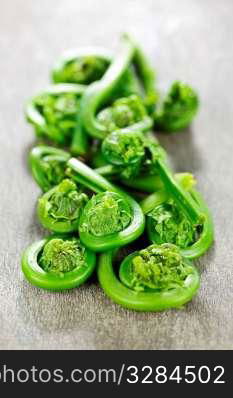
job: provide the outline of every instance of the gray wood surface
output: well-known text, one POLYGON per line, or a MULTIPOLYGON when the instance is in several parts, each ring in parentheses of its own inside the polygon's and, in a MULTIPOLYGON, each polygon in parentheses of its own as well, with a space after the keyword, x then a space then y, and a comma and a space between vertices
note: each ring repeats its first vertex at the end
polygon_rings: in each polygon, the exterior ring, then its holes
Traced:
POLYGON ((233 76, 232 72, 233 56, 232 48, 233 36, 233 2, 229 0, 120 0, 36 0, 2 0, 0 20, 0 104, 1 217, 0 240, 1 269, 0 284, 0 348, 11 349, 209 349, 233 349, 233 300, 232 283, 233 179, 233 76), (78 289, 62 294, 52 294, 30 286, 23 278, 20 267, 21 252, 29 244, 45 234, 36 222, 35 205, 39 192, 27 169, 27 153, 34 140, 33 131, 24 121, 23 108, 26 100, 48 84, 49 69, 64 49, 93 44, 116 49, 119 35, 122 31, 130 31, 144 47, 158 71, 160 89, 164 91, 172 80, 179 78, 191 83, 198 89, 201 99, 200 112, 190 131, 159 138, 169 152, 176 171, 192 171, 198 179, 198 187, 205 196, 214 215, 216 240, 214 248, 199 261, 202 282, 199 294, 184 310, 155 313, 138 313, 125 310, 111 303, 94 281, 78 289))

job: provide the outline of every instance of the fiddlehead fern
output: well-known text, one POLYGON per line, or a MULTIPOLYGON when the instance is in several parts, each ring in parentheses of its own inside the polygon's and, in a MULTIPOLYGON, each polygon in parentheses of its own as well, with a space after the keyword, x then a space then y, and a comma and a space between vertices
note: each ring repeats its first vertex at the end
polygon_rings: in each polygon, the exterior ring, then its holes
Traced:
MULTIPOLYGON (((71 83, 80 84, 88 86, 94 82, 100 80, 104 75, 112 62, 112 57, 110 53, 102 48, 87 47, 83 48, 80 48, 76 50, 72 50, 65 52, 63 56, 57 61, 52 71, 52 79, 54 83, 71 83)), ((139 88, 133 69, 129 68, 124 73, 115 90, 112 97, 128 95, 139 92, 139 88)))
MULTIPOLYGON (((105 159, 113 167, 109 169, 109 174, 116 173, 116 167, 118 168, 118 172, 123 179, 130 179, 142 175, 157 174, 154 165, 159 158, 164 159, 166 155, 156 139, 151 139, 147 137, 140 132, 117 130, 108 135, 103 141, 102 146, 102 152, 105 159)), ((101 173, 101 169, 96 171, 99 171, 97 172, 101 173)))
POLYGON ((54 274, 63 275, 68 272, 72 271, 78 266, 82 267, 85 263, 84 256, 84 247, 82 247, 77 239, 65 240, 59 238, 55 238, 49 241, 44 247, 43 252, 39 259, 39 264, 46 272, 50 272, 54 274))
POLYGON ((142 134, 140 133, 131 132, 125 133, 121 131, 117 131, 108 135, 104 141, 102 145, 102 152, 106 160, 111 164, 118 167, 118 170, 122 176, 127 178, 134 177, 138 175, 144 158, 145 153, 144 148, 144 140, 142 134))
POLYGON ((26 116, 28 121, 34 126, 36 134, 39 137, 47 139, 58 144, 65 145, 70 143, 77 125, 77 115, 79 111, 80 99, 84 92, 86 86, 67 84, 62 84, 60 85, 55 85, 32 99, 28 104, 26 108, 26 116))
POLYGON ((95 267, 95 254, 84 247, 77 238, 64 236, 54 236, 36 242, 28 247, 23 254, 22 259, 22 270, 27 280, 34 285, 45 289, 57 291, 61 290, 70 289, 78 286, 85 282, 91 275, 95 267))
POLYGON ((61 183, 44 194, 38 201, 37 212, 39 220, 44 227, 52 231, 60 233, 66 233, 74 231, 78 229, 79 221, 84 207, 88 200, 87 195, 77 188, 75 182, 65 178, 61 183))
POLYGON ((189 86, 176 80, 172 85, 159 110, 155 112, 155 128, 164 131, 170 132, 180 130, 185 128, 189 125, 196 114, 198 109, 199 104, 199 100, 197 95, 195 91, 189 86))
MULTIPOLYGON (((109 135, 103 142, 102 147, 105 158, 115 167, 124 166, 123 171, 118 169, 125 178, 135 177, 140 170, 146 167, 148 176, 148 168, 156 171, 160 176, 163 185, 160 192, 156 192, 144 201, 142 207, 145 213, 149 213, 147 219, 149 235, 151 241, 159 244, 168 242, 177 244, 180 248, 185 250, 184 255, 190 258, 196 258, 203 254, 211 245, 213 241, 213 226, 210 213, 207 207, 201 199, 196 200, 195 191, 187 192, 191 188, 193 180, 192 177, 186 176, 185 182, 186 186, 182 184, 174 177, 159 153, 156 146, 150 145, 144 135, 137 134, 141 143, 132 139, 127 140, 126 138, 129 133, 122 133, 117 131, 109 135), (148 207, 148 202, 150 207, 150 211, 147 211, 148 207), (165 205, 164 202, 168 200, 170 201, 165 205), (136 157, 135 153, 141 154, 136 157), (140 151, 136 150, 140 147, 140 151)), ((156 185, 156 181, 153 176, 153 180, 156 185)), ((130 133, 132 136, 136 133, 130 133)))
MULTIPOLYGON (((123 36, 123 44, 122 51, 118 57, 116 57, 101 80, 89 86, 83 98, 81 106, 81 118, 82 118, 84 127, 88 134, 96 138, 103 139, 109 132, 106 126, 106 119, 109 119, 109 115, 104 117, 105 123, 101 124, 101 119, 103 118, 103 114, 98 119, 96 116, 98 112, 111 97, 122 78, 132 62, 135 52, 135 46, 131 39, 127 36, 123 36)), ((141 131, 147 131, 152 125, 150 116, 145 116, 143 120, 133 125, 134 131, 138 129, 141 131)))
POLYGON ((197 204, 200 210, 204 215, 204 220, 203 225, 199 229, 198 233, 198 237, 195 242, 191 245, 182 250, 183 255, 187 258, 192 259, 198 258, 206 252, 210 248, 213 243, 214 239, 214 226, 211 212, 202 196, 198 191, 194 189, 190 189, 189 193, 192 198, 197 204))
POLYGON ((142 233, 144 229, 144 215, 139 205, 136 201, 123 191, 98 174, 80 161, 73 158, 68 161, 68 172, 69 177, 97 193, 86 205, 80 219, 79 228, 80 239, 85 246, 96 252, 101 252, 126 245, 139 237, 142 233))
POLYGON ((150 232, 150 236, 151 240, 155 241, 159 244, 166 242, 172 243, 183 249, 189 246, 194 243, 197 239, 198 234, 197 229, 187 218, 174 203, 170 202, 171 203, 164 203, 160 205, 155 207, 148 215, 148 229, 150 232))
POLYGON ((68 152, 45 146, 33 148, 28 159, 34 178, 45 193, 39 200, 37 209, 39 220, 44 227, 59 234, 47 238, 30 246, 23 255, 22 268, 27 279, 34 285, 53 290, 61 290, 78 286, 89 277, 95 266, 95 252, 101 252, 98 273, 100 283, 108 296, 124 307, 138 310, 155 311, 171 308, 180 308, 193 297, 199 286, 199 273, 189 260, 201 256, 213 242, 213 225, 210 213, 200 194, 193 187, 193 177, 187 173, 174 175, 168 164, 165 151, 148 131, 153 125, 162 131, 174 131, 187 127, 198 110, 198 97, 192 88, 180 82, 174 82, 164 102, 157 105, 158 95, 155 86, 155 74, 143 52, 132 39, 125 35, 121 53, 115 57, 109 56, 106 52, 95 49, 82 49, 65 55, 55 66, 51 77, 57 84, 33 99, 27 107, 27 118, 34 126, 38 137, 70 148, 71 155, 81 155, 83 160, 98 170, 94 171, 80 160, 72 158, 68 152), (115 275, 112 263, 116 250, 136 240, 144 231, 146 215, 147 236, 153 245, 129 255, 120 265, 119 276, 115 275), (104 177, 133 188, 134 199, 104 177), (83 189, 94 192, 89 200, 83 189), (71 236, 72 232, 79 233, 79 239, 71 236), (145 198, 145 192, 153 193, 145 198))
POLYGON ((60 149, 49 146, 36 146, 30 151, 29 156, 29 166, 31 170, 33 176, 35 180, 42 190, 45 192, 61 182, 65 177, 65 172, 66 164, 69 158, 70 158, 70 154, 60 149))
POLYGON ((93 196, 88 204, 85 208, 85 216, 83 222, 80 226, 80 231, 88 233, 95 236, 104 236, 119 232, 125 229, 130 223, 132 219, 132 211, 129 205, 119 194, 112 192, 106 192, 93 196))
MULTIPOLYGON (((73 83, 85 85, 87 86, 96 81, 100 80, 104 75, 112 61, 112 58, 106 50, 99 48, 84 48, 77 50, 68 52, 58 61, 53 70, 52 74, 52 78, 55 83, 73 83)), ((118 83, 112 92, 112 100, 120 96, 127 96, 139 92, 139 88, 132 68, 128 68, 123 73, 118 83)), ((88 143, 87 135, 85 125, 82 121, 82 117, 78 114, 77 128, 76 128, 72 139, 71 152, 76 155, 85 155, 87 151, 88 143)))
POLYGON ((129 127, 144 120, 147 116, 147 112, 142 100, 139 96, 131 95, 132 96, 117 99, 111 106, 104 109, 97 114, 97 119, 102 125, 106 127, 107 133, 109 133, 115 130, 124 128, 129 127))
POLYGON ((101 255, 100 258, 97 271, 100 284, 107 295, 115 302, 126 308, 142 311, 159 311, 171 308, 180 308, 186 303, 191 300, 198 290, 200 277, 197 270, 190 261, 184 258, 176 246, 169 244, 160 245, 152 245, 145 249, 131 254, 123 260, 120 267, 119 280, 115 274, 113 267, 113 262, 114 252, 108 252, 101 255))
POLYGON ((97 80, 101 79, 104 74, 109 66, 111 60, 111 56, 106 50, 101 48, 88 47, 76 50, 66 51, 57 62, 52 71, 52 80, 56 83, 71 83, 88 85, 97 80))
POLYGON ((169 290, 178 286, 182 286, 183 282, 188 276, 192 272, 192 268, 185 260, 182 256, 177 246, 166 243, 161 245, 152 245, 142 250, 130 257, 131 259, 130 266, 127 258, 120 268, 120 277, 121 281, 131 288, 136 291, 157 290, 155 291, 165 290, 169 290))
MULTIPOLYGON (((52 71, 52 80, 56 83, 70 83, 81 84, 87 86, 97 80, 101 79, 108 68, 111 61, 111 57, 106 50, 99 48, 81 48, 78 50, 70 51, 65 53, 57 62, 52 71)), ((76 155, 85 155, 88 147, 88 141, 85 129, 82 123, 82 119, 78 113, 77 118, 77 124, 72 139, 71 152, 76 155)))
POLYGON ((194 259, 199 257, 207 251, 213 243, 214 235, 213 220, 209 209, 199 192, 193 188, 194 182, 191 175, 181 174, 176 176, 179 183, 186 190, 188 195, 194 200, 201 214, 203 214, 203 223, 199 225, 192 223, 181 210, 176 205, 164 188, 162 188, 150 195, 140 203, 146 217, 147 231, 150 241, 157 244, 166 243, 174 243, 179 246, 184 257, 190 259, 194 259))
POLYGON ((197 207, 196 204, 183 188, 178 184, 169 168, 163 159, 161 150, 158 144, 139 133, 117 131, 112 133, 103 141, 102 148, 103 153, 107 161, 116 167, 120 165, 123 167, 123 171, 119 170, 123 176, 127 178, 134 177, 141 171, 151 174, 158 174, 171 196, 179 207, 183 210, 186 215, 194 224, 199 225, 202 221, 202 216, 197 207))

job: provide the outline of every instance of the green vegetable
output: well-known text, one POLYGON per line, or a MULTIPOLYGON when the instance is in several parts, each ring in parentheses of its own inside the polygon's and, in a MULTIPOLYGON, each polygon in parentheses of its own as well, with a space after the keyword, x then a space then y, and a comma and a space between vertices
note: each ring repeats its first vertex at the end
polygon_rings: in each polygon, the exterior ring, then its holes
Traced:
MULTIPOLYGON (((81 111, 80 116, 83 122, 83 126, 86 132, 93 137, 102 139, 109 133, 108 126, 106 128, 106 120, 110 117, 104 117, 104 123, 101 123, 101 119, 104 115, 100 116, 100 120, 96 116, 99 110, 105 105, 106 101, 110 100, 119 83, 132 62, 135 52, 135 46, 131 39, 127 36, 123 36, 123 45, 122 50, 114 60, 101 80, 89 86, 86 91, 81 103, 81 111)), ((143 119, 127 128, 134 129, 132 130, 146 131, 152 127, 152 119, 146 115, 143 119)))
POLYGON ((197 232, 195 227, 180 210, 173 201, 169 203, 164 203, 160 205, 155 207, 148 215, 148 225, 150 225, 150 231, 153 231, 154 235, 157 237, 156 242, 160 244, 164 242, 169 242, 175 244, 181 248, 185 248, 189 246, 196 241, 197 237, 197 232))
POLYGON ((193 298, 199 288, 200 278, 197 270, 190 261, 183 257, 176 246, 168 244, 162 245, 154 245, 150 246, 146 249, 131 254, 125 258, 120 267, 120 281, 115 274, 113 267, 113 262, 114 252, 107 252, 101 255, 99 261, 97 271, 99 283, 107 295, 115 302, 126 308, 142 311, 159 311, 174 308, 182 308, 182 306, 193 298))
POLYGON ((115 131, 107 136, 103 142, 102 147, 102 152, 106 160, 111 164, 118 167, 118 173, 120 172, 121 176, 125 178, 129 178, 134 177, 138 175, 145 155, 144 142, 143 137, 141 133, 131 132, 126 133, 121 131, 115 131))
POLYGON ((149 291, 153 290, 158 291, 165 290, 169 290, 183 285, 184 280, 192 273, 192 267, 186 265, 187 263, 182 256, 177 246, 167 243, 160 245, 152 245, 145 249, 139 251, 138 253, 131 257, 131 266, 129 266, 128 260, 124 261, 120 269, 120 279, 127 286, 136 291, 149 291))
POLYGON ((78 230, 79 221, 84 207, 88 200, 87 195, 78 189, 74 181, 65 178, 60 184, 54 187, 44 194, 38 201, 37 212, 40 223, 46 228, 54 232, 61 233, 67 233, 78 230))
POLYGON ((108 136, 103 142, 102 147, 103 155, 108 162, 114 166, 118 166, 123 167, 123 171, 119 170, 122 176, 128 178, 137 176, 140 171, 149 170, 151 174, 156 173, 159 175, 165 187, 175 201, 177 205, 194 224, 198 225, 202 223, 202 215, 197 208, 196 204, 186 192, 176 181, 172 173, 162 157, 162 153, 158 144, 144 136, 142 133, 115 131, 108 136))
MULTIPOLYGON (((84 48, 77 50, 67 52, 59 59, 52 71, 52 78, 55 83, 65 82, 86 85, 86 86, 99 79, 104 75, 111 61, 111 57, 109 56, 108 52, 103 49, 97 48, 84 48)), ((88 150, 88 138, 83 125, 82 120, 78 112, 76 127, 72 137, 71 148, 71 152, 76 155, 85 155, 88 150)))
POLYGON ((187 258, 192 259, 197 258, 201 256, 210 248, 213 243, 214 239, 214 228, 212 216, 210 211, 202 196, 197 190, 191 189, 190 191, 190 195, 197 204, 204 215, 204 221, 202 226, 201 231, 199 231, 198 239, 190 246, 182 250, 183 255, 187 258))
POLYGON ((198 109, 199 104, 199 100, 196 92, 188 85, 178 81, 175 81, 172 85, 159 110, 155 112, 154 118, 155 122, 155 128, 162 131, 171 132, 183 129, 189 125, 196 114, 198 109))
POLYGON ((80 99, 84 92, 85 86, 70 84, 62 84, 58 85, 52 86, 47 90, 33 98, 28 104, 26 108, 26 115, 27 119, 34 127, 37 136, 48 139, 52 142, 62 145, 65 145, 70 143, 77 125, 77 115, 79 111, 80 103, 80 99))
MULTIPOLYGON (((121 182, 128 187, 130 187, 136 189, 136 190, 148 193, 153 193, 159 189, 164 188, 164 185, 161 179, 158 174, 143 174, 145 175, 140 175, 134 178, 127 179, 125 178, 121 179, 121 182)), ((192 181, 193 176, 189 173, 184 172, 186 173, 176 173, 174 176, 175 179, 182 183, 182 187, 187 190, 187 183, 189 188, 190 180, 190 176, 192 181), (179 178, 182 177, 181 179, 179 178)), ((162 157, 162 152, 161 155, 162 157)))
POLYGON ((85 246, 96 252, 101 252, 123 246, 135 240, 143 233, 145 222, 143 213, 140 206, 134 199, 91 169, 77 159, 72 158, 68 162, 68 173, 69 177, 90 189, 98 194, 88 202, 84 209, 80 219, 79 228, 80 239, 85 246), (93 215, 98 218, 93 221, 93 215))
POLYGON ((106 161, 110 164, 96 170, 99 174, 110 175, 118 174, 120 178, 124 182, 128 180, 130 185, 134 186, 131 180, 137 177, 147 177, 151 174, 158 177, 158 174, 154 166, 155 161, 159 158, 162 160, 166 161, 166 153, 154 137, 148 137, 139 132, 117 130, 108 135, 102 142, 102 153, 106 161))
POLYGON ((125 98, 120 98, 115 101, 111 106, 104 109, 97 114, 97 118, 98 122, 105 126, 108 133, 109 133, 117 129, 120 129, 128 127, 140 122, 142 120, 147 117, 147 112, 141 98, 135 95, 130 96, 125 98))
POLYGON ((69 51, 63 54, 54 67, 52 71, 52 79, 54 83, 72 83, 88 85, 97 80, 101 79, 104 74, 109 66, 111 59, 110 55, 105 49, 99 48, 89 47, 91 48, 81 48, 83 49, 69 51))
POLYGON ((57 236, 55 235, 34 243, 27 248, 23 254, 22 259, 22 270, 27 280, 32 284, 39 287, 50 290, 57 291, 74 288, 82 284, 90 277, 94 270, 96 261, 95 254, 84 247, 77 238, 64 236, 57 236))
POLYGON ((128 203, 123 199, 121 195, 113 192, 107 192, 103 193, 99 193, 98 195, 93 196, 91 200, 85 208, 85 215, 83 223, 80 226, 80 232, 85 232, 90 234, 94 236, 104 236, 119 232, 125 229, 130 223, 132 219, 132 212, 130 207, 128 203))
MULTIPOLYGON (((145 197, 140 203, 140 205, 143 211, 146 215, 152 211, 157 206, 171 199, 169 193, 165 188, 164 184, 162 183, 161 179, 156 176, 151 176, 151 178, 153 178, 152 182, 154 182, 153 193, 145 197)), ((189 193, 196 183, 196 181, 191 173, 175 173, 174 177, 176 181, 185 191, 189 191, 189 193)), ((147 180, 146 182, 146 189, 147 187, 147 180)))
POLYGON ((188 126, 197 112, 199 104, 197 93, 189 86, 179 81, 174 82, 164 100, 160 100, 156 85, 156 76, 153 68, 141 48, 127 35, 122 35, 122 50, 114 57, 104 49, 84 48, 65 53, 54 66, 51 76, 55 84, 32 99, 27 105, 26 114, 28 120, 34 127, 39 141, 67 148, 69 152, 51 146, 41 145, 32 148, 29 155, 29 164, 32 175, 43 192, 38 201, 37 210, 38 219, 44 228, 56 233, 28 247, 22 256, 22 269, 27 280, 36 286, 55 291, 73 288, 85 282, 93 272, 96 260, 95 253, 99 253, 98 278, 105 293, 115 302, 127 308, 142 311, 158 311, 174 308, 182 308, 196 293, 199 287, 200 279, 198 271, 190 261, 204 254, 213 242, 214 236, 212 216, 201 195, 194 189, 195 181, 191 173, 174 173, 170 167, 166 152, 150 130, 153 126, 157 129, 168 132, 180 130, 188 126), (139 249, 125 257, 117 271, 115 262, 123 254, 118 249, 132 243, 139 249), (140 251, 146 238, 153 244, 140 251), (131 197, 129 188, 133 188, 131 197))
MULTIPOLYGON (((101 79, 104 75, 112 61, 112 59, 105 50, 96 48, 85 48, 77 51, 73 51, 66 54, 59 60, 53 70, 52 75, 53 81, 56 83, 63 82, 84 84, 85 85, 89 85, 94 82, 101 79)), ((139 89, 133 69, 129 67, 125 69, 120 78, 117 85, 113 89, 111 94, 112 99, 123 96, 139 93, 139 89)), ((88 144, 87 133, 85 125, 83 122, 83 118, 78 115, 78 120, 77 127, 73 136, 71 148, 72 153, 76 155, 85 155, 87 152, 88 144)))
POLYGON ((61 182, 65 177, 65 172, 66 164, 69 158, 70 158, 70 154, 60 149, 49 146, 36 146, 30 151, 29 156, 29 166, 31 170, 33 176, 35 180, 42 190, 45 192, 61 182))
POLYGON ((180 175, 177 175, 179 182, 187 192, 187 193, 195 202, 201 214, 203 214, 203 225, 197 225, 190 222, 184 214, 175 206, 168 193, 163 188, 152 194, 141 202, 141 206, 146 218, 147 230, 150 241, 157 244, 166 243, 176 243, 181 249, 182 254, 187 258, 192 259, 198 258, 208 250, 212 244, 214 239, 214 232, 212 216, 205 202, 200 193, 193 188, 191 177, 189 182, 187 182, 189 176, 181 173, 180 175))
MULTIPOLYGON (((128 97, 116 100, 113 104, 114 113, 112 111, 112 107, 108 107, 102 111, 97 115, 97 119, 108 129, 114 127, 112 126, 121 122, 122 125, 123 119, 127 118, 127 114, 132 111, 134 120, 139 120, 140 113, 143 114, 147 114, 143 103, 138 96, 134 95, 138 93, 139 89, 137 83, 133 70, 127 69, 123 74, 117 86, 113 90, 111 97, 114 102, 115 97, 116 98, 127 95, 129 96, 129 100, 128 97), (125 109, 124 116, 118 112, 119 107, 124 104, 125 109)), ((72 140, 71 151, 74 155, 81 155, 85 156, 88 151, 88 143, 89 137, 82 119, 82 115, 78 115, 77 127, 72 140)), ((147 116, 144 117, 147 119, 147 116)))

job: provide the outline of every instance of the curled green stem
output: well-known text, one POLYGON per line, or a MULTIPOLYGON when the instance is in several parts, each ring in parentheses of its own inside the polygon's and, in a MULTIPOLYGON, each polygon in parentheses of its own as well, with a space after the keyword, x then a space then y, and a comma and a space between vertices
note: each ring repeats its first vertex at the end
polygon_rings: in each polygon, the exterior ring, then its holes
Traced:
POLYGON ((34 127, 37 136, 42 138, 47 139, 60 145, 70 144, 77 124, 77 116, 79 109, 80 100, 85 90, 85 86, 76 84, 59 84, 52 86, 29 101, 26 107, 26 118, 34 127))
POLYGON ((81 118, 82 118, 85 130, 93 137, 102 139, 106 136, 107 132, 107 128, 96 119, 96 114, 99 109, 104 102, 109 98, 121 79, 123 75, 129 66, 131 61, 134 54, 134 48, 133 44, 129 39, 124 37, 123 42, 123 46, 120 55, 116 58, 108 69, 104 76, 100 81, 90 85, 85 94, 82 101, 81 108, 81 118))
POLYGON ((68 162, 68 175, 73 179, 97 193, 87 204, 80 219, 79 230, 81 241, 88 247, 94 251, 101 252, 125 245, 137 239, 143 232, 145 224, 144 216, 140 206, 133 198, 91 169, 83 163, 76 159, 72 158, 68 162), (98 218, 100 227, 103 223, 104 219, 105 228, 105 233, 94 233, 91 230, 90 221, 94 215, 98 218), (111 221, 111 217, 116 217, 117 219, 111 221), (119 230, 116 226, 120 226, 119 230), (103 219, 101 220, 101 213, 103 219))
MULTIPOLYGON (((184 173, 176 174, 176 178, 179 183, 196 204, 199 211, 203 216, 203 222, 200 227, 185 220, 181 211, 182 218, 187 223, 183 232, 185 235, 185 240, 187 243, 188 235, 188 225, 192 226, 193 233, 196 236, 194 241, 192 239, 187 247, 181 249, 183 256, 189 259, 194 259, 199 257, 207 251, 213 243, 214 237, 214 230, 212 216, 210 211, 200 193, 190 185, 191 179, 184 173)), ((171 199, 169 193, 163 189, 159 189, 159 190, 150 195, 140 203, 144 214, 147 215, 161 205, 169 203, 170 199, 171 199)), ((155 230, 152 217, 148 216, 147 219, 147 230, 149 238, 152 243, 161 243, 161 238, 155 230)), ((182 233, 181 226, 178 226, 177 237, 182 233)), ((167 232, 170 235, 172 231, 168 228, 167 232)), ((164 222, 165 213, 162 219, 164 222)), ((172 228, 171 224, 169 227, 172 228)))
MULTIPOLYGON (((156 291, 136 291, 121 282, 117 277, 114 270, 113 263, 115 252, 111 251, 110 252, 104 253, 100 256, 97 271, 99 283, 108 297, 118 304, 126 308, 141 311, 160 311, 172 308, 182 308, 184 304, 191 300, 196 293, 199 287, 200 279, 197 269, 186 259, 183 260, 189 269, 189 273, 180 286, 176 286, 170 289, 164 289, 156 291)), ((127 257, 124 261, 124 267, 127 273, 132 261, 132 260, 138 253, 136 252, 127 257)))
POLYGON ((78 230, 79 222, 84 208, 88 200, 87 195, 80 190, 75 183, 75 182, 65 178, 61 183, 48 191, 38 200, 37 211, 38 217, 40 222, 45 228, 58 233, 69 233, 78 230))
POLYGON ((70 154, 60 149, 49 146, 44 146, 40 145, 42 146, 37 146, 31 149, 28 160, 29 160, 29 165, 32 174, 35 180, 42 190, 45 192, 61 182, 65 177, 65 172, 66 164, 69 158, 70 158, 70 154))
POLYGON ((77 287, 85 282, 91 275, 95 268, 96 259, 95 254, 83 246, 78 239, 64 235, 54 235, 31 244, 24 252, 22 258, 22 270, 26 278, 32 285, 49 290, 56 291, 61 291, 77 287))

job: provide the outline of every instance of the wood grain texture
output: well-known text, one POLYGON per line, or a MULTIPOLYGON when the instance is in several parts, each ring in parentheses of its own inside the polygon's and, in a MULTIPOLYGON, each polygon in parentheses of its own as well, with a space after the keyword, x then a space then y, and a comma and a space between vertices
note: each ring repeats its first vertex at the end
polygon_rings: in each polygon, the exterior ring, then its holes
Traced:
POLYGON ((216 349, 233 349, 233 277, 232 273, 233 187, 232 183, 233 173, 233 76, 232 72, 233 56, 232 48, 233 36, 233 2, 229 0, 179 0, 126 0, 122 1, 98 0, 37 0, 7 0, 2 7, 0 17, 0 116, 1 210, 0 249, 1 263, 0 298, 0 348, 9 349, 216 349), (169 152, 176 171, 192 171, 198 179, 198 186, 205 196, 214 215, 216 240, 214 248, 199 261, 202 283, 198 296, 183 310, 160 313, 139 313, 127 311, 111 303, 105 296, 94 280, 79 289, 63 294, 48 293, 31 286, 23 279, 20 268, 21 251, 30 243, 44 235, 44 231, 38 225, 35 215, 35 204, 39 191, 28 172, 26 156, 29 148, 33 143, 33 131, 24 121, 23 108, 26 100, 48 84, 49 68, 64 49, 92 44, 116 49, 118 37, 121 31, 129 31, 142 43, 158 72, 160 89, 164 91, 172 80, 179 78, 191 83, 198 89, 201 99, 200 113, 189 131, 159 138, 169 152))

